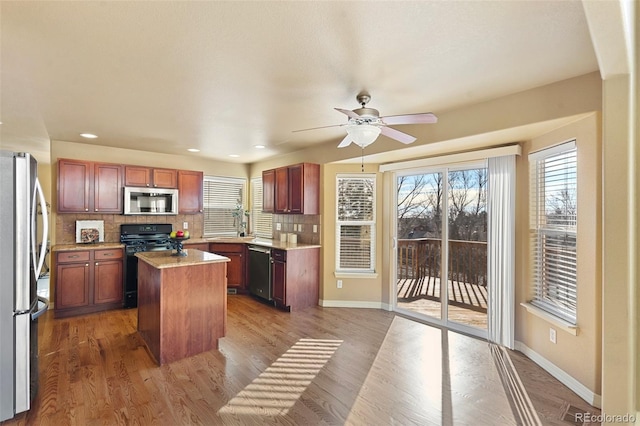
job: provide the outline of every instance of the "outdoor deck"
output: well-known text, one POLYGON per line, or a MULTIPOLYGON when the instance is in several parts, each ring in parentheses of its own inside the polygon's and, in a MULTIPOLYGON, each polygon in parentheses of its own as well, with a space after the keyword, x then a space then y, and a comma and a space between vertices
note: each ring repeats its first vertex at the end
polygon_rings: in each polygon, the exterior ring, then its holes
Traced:
MULTIPOLYGON (((486 262, 487 246, 486 242, 466 241, 450 241, 449 255, 448 304, 448 319, 462 324, 487 329, 487 291, 486 262)), ((441 301, 442 293, 440 275, 441 244, 439 239, 399 239, 397 298, 398 307, 437 318, 441 317, 441 301)))

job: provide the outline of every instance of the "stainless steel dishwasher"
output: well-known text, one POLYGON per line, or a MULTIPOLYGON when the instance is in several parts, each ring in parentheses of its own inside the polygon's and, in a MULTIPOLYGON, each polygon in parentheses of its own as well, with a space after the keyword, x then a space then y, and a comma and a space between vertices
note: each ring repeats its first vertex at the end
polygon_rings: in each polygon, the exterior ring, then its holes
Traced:
POLYGON ((248 246, 249 256, 249 289, 250 293, 269 301, 273 300, 272 299, 271 270, 272 266, 271 249, 269 248, 258 246, 248 246))

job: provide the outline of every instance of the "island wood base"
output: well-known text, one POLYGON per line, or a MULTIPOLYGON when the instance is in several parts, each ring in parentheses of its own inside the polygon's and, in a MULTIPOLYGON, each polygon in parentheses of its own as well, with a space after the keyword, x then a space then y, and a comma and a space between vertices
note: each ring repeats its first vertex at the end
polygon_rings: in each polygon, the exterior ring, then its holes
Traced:
POLYGON ((163 268, 157 268, 144 261, 138 261, 138 330, 155 361, 161 365, 213 349, 218 349, 218 339, 226 334, 227 295, 226 288, 226 263, 222 262, 163 268))

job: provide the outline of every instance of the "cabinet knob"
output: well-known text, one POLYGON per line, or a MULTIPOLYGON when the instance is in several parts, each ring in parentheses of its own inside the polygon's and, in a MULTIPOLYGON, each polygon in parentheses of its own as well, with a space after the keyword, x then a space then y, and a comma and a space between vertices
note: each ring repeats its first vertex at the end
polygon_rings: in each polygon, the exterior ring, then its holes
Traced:
POLYGON ((155 184, 152 186, 157 187, 157 185, 155 184))
POLYGON ((96 207, 95 211, 98 212, 98 209, 96 207))
POLYGON ((95 266, 98 266, 100 264, 97 262, 95 262, 95 266))
POLYGON ((86 265, 85 263, 85 267, 88 267, 89 266, 88 262, 86 265))
POLYGON ((84 210, 88 212, 90 210, 87 208, 84 210))
POLYGON ((147 182, 146 186, 149 187, 150 186, 147 182))

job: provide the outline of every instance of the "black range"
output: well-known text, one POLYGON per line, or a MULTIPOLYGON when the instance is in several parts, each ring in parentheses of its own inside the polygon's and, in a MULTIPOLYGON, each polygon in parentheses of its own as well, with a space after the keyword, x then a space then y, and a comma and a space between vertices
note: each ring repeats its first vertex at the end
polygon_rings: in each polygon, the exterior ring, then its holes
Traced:
POLYGON ((124 308, 130 308, 137 307, 137 292, 138 288, 137 279, 137 264, 138 260, 134 253, 146 251, 165 251, 173 249, 172 243, 169 237, 172 230, 172 224, 121 224, 121 231, 120 240, 125 246, 126 261, 124 267, 124 308))

